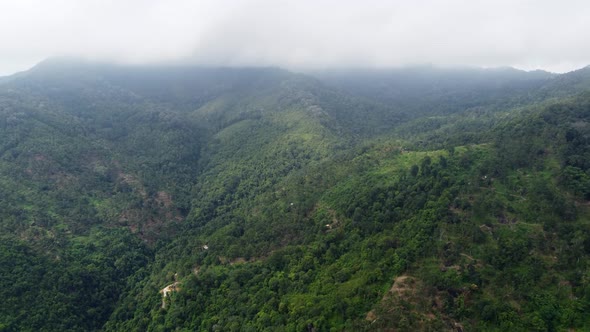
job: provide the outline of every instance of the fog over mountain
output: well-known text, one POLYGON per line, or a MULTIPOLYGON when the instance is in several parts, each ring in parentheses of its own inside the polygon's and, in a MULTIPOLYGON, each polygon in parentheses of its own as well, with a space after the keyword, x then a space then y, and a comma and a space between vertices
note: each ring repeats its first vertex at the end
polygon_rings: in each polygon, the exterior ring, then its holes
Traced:
POLYGON ((303 1, 293 2, 262 0, 246 1, 131 0, 123 2, 90 0, 84 1, 62 0, 50 1, 26 0, 0 2, 0 11, 4 14, 0 23, 0 76, 29 68, 47 57, 62 55, 77 56, 128 63, 183 62, 220 66, 277 66, 295 70, 352 67, 392 67, 421 64, 444 66, 462 65, 487 67, 512 66, 523 69, 542 69, 555 72, 566 72, 590 64, 590 47, 587 42, 590 36, 590 6, 584 1, 471 1, 455 0, 443 2, 430 0, 418 1, 370 1, 362 4, 352 1, 303 1))
POLYGON ((590 331, 590 86, 588 6, 582 2, 508 1, 418 1, 389 3, 385 1, 248 1, 70 0, 6 2, 0 2, 0 227, 0 331, 24 331, 590 331))

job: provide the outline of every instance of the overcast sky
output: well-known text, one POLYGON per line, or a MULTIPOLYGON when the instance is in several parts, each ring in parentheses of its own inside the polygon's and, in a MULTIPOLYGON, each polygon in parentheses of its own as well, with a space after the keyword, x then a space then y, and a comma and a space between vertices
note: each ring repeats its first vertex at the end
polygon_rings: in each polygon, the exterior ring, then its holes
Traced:
POLYGON ((590 64, 590 1, 502 0, 485 1, 469 0, 346 1, 298 0, 289 1, 271 0, 234 1, 217 0, 0 0, 0 76, 26 69, 49 56, 72 55, 129 63, 142 63, 176 61, 190 61, 202 64, 239 66, 252 65, 279 66, 294 69, 342 67, 393 67, 406 65, 427 64, 446 66, 462 65, 491 67, 510 66, 526 69, 540 68, 556 72, 565 72, 590 64))

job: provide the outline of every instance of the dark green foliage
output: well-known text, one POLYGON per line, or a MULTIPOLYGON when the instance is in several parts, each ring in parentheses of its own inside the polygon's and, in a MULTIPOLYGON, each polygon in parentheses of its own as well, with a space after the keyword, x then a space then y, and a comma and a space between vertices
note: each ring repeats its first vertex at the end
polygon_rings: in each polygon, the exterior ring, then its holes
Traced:
POLYGON ((125 286, 125 279, 147 263, 149 254, 137 238, 126 232, 103 230, 86 237, 77 238, 75 242, 63 249, 59 256, 48 256, 34 251, 25 243, 20 243, 7 237, 2 238, 0 250, 0 263, 2 279, 0 296, 5 300, 0 310, 0 320, 8 331, 36 330, 41 331, 74 330, 97 330, 108 318, 125 286))

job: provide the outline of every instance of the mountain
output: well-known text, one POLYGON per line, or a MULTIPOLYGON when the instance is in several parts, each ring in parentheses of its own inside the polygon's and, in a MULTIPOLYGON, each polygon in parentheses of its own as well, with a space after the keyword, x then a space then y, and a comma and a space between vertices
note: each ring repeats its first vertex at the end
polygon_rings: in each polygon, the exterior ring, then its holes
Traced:
POLYGON ((297 74, 277 68, 210 68, 187 66, 126 66, 67 59, 50 59, 23 73, 1 80, 0 96, 0 292, 5 304, 0 307, 0 330, 166 331, 171 330, 533 330, 588 329, 590 242, 587 230, 590 213, 590 147, 590 73, 587 68, 561 75, 510 69, 442 69, 356 70, 297 74))
POLYGON ((486 69, 470 68, 461 68, 451 69, 431 67, 410 67, 406 68, 383 70, 352 70, 342 71, 332 70, 314 73, 317 77, 329 84, 336 86, 349 93, 395 105, 413 117, 426 116, 436 114, 447 114, 457 112, 474 107, 512 106, 517 103, 530 102, 528 98, 523 101, 531 90, 535 90, 553 79, 557 75, 541 71, 527 72, 509 68, 486 69))

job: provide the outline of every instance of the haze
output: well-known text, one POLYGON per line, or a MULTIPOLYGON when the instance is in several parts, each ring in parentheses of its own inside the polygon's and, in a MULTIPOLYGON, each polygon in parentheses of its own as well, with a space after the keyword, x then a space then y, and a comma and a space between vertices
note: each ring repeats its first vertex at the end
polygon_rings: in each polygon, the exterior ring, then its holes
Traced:
POLYGON ((509 66, 525 69, 543 69, 555 72, 565 72, 590 64, 590 4, 586 1, 463 1, 459 0, 443 1, 283 1, 261 0, 248 1, 130 0, 125 1, 103 0, 30 0, 10 1, 0 1, 0 75, 7 75, 25 69, 50 56, 79 56, 95 59, 137 64, 160 62, 179 62, 221 66, 278 66, 296 70, 350 67, 395 67, 409 65, 430 64, 440 66, 477 66, 486 67, 509 66))

